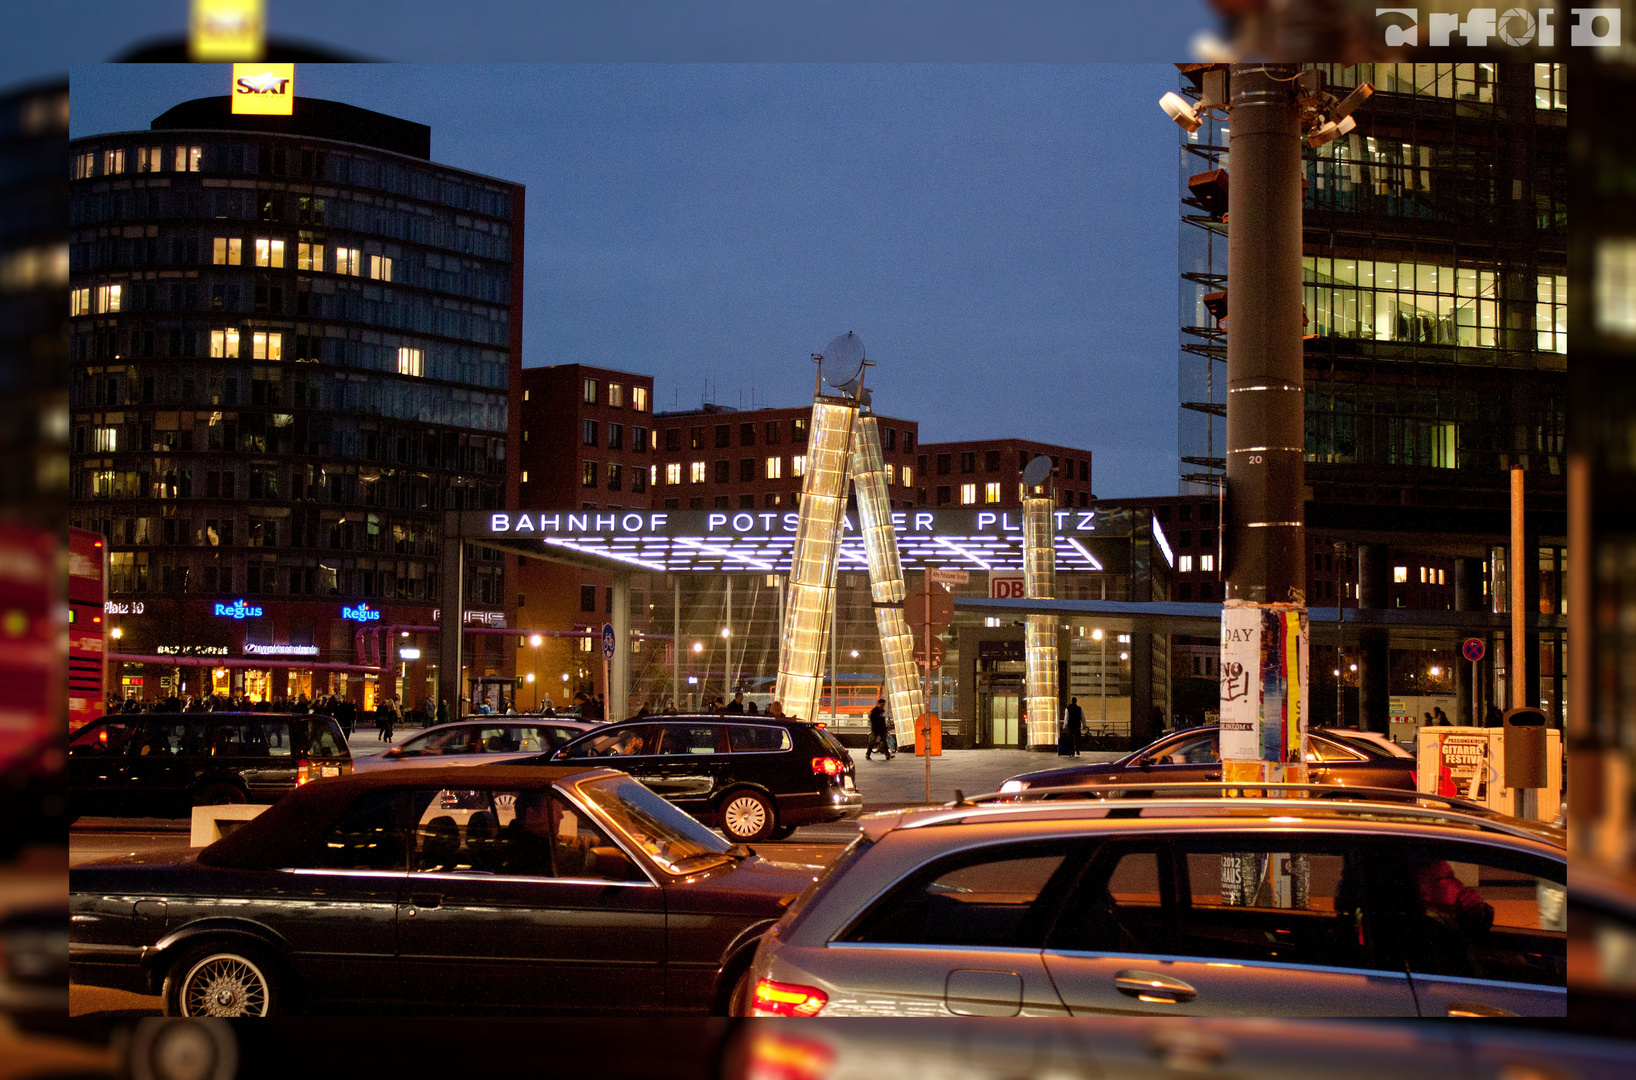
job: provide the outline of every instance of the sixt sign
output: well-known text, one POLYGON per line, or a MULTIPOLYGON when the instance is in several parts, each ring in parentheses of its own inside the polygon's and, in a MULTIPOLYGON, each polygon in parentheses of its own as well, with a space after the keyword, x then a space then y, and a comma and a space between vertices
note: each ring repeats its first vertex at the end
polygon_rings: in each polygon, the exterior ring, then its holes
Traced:
MULTIPOLYGON (((1448 47, 1456 34, 1468 47, 1488 47, 1494 39, 1514 48, 1536 44, 1542 47, 1555 47, 1555 8, 1540 7, 1536 13, 1518 5, 1501 10, 1493 8, 1470 8, 1463 17, 1454 12, 1431 12, 1426 20, 1427 38, 1425 43, 1431 47, 1448 47)), ((1621 9, 1617 7, 1570 8, 1569 40, 1573 47, 1618 47, 1622 44, 1621 9)), ((1420 9, 1416 7, 1382 7, 1374 9, 1378 25, 1384 18, 1383 41, 1387 47, 1418 47, 1421 43, 1420 9)))
POLYGON ((366 604, 361 603, 355 607, 342 606, 341 617, 346 620, 362 622, 377 621, 381 618, 381 611, 371 608, 366 604))
POLYGON ((270 115, 293 115, 293 101, 294 63, 234 63, 233 68, 232 99, 232 113, 237 114, 270 115))
POLYGON ((237 620, 259 617, 264 613, 262 607, 247 605, 242 598, 230 605, 218 602, 214 604, 213 611, 215 616, 232 618, 237 620))

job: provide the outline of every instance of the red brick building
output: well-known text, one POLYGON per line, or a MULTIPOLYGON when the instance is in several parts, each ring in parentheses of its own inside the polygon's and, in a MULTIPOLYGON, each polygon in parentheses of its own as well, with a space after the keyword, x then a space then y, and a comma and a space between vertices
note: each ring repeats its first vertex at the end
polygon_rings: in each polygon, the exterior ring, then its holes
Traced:
POLYGON ((916 463, 920 475, 916 490, 916 504, 923 506, 977 506, 1019 509, 1021 502, 1021 469, 1037 455, 1051 456, 1053 480, 1062 506, 1087 506, 1093 501, 1091 451, 1019 439, 1008 438, 927 444, 921 445, 916 463))

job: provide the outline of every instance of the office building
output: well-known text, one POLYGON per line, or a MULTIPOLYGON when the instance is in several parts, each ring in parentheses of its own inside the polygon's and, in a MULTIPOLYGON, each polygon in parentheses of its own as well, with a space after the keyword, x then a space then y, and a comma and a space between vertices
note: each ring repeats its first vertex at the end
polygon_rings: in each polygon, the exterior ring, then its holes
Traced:
MULTIPOLYGON (((124 665, 125 685, 145 695, 243 693, 260 700, 341 689, 367 709, 380 689, 374 676, 281 666, 296 662, 356 664, 355 633, 360 627, 436 625, 439 613, 438 554, 444 511, 507 507, 517 500, 513 429, 520 362, 524 193, 522 186, 431 161, 429 127, 342 103, 297 97, 290 116, 234 116, 227 96, 184 102, 154 120, 149 130, 83 137, 72 144, 70 268, 71 519, 110 538, 112 612, 122 654, 277 660, 266 668, 177 669, 160 662, 124 665)), ((488 551, 470 550, 463 587, 470 616, 490 625, 510 617, 507 563, 488 551)), ((412 708, 430 693, 429 649, 393 674, 407 676, 401 701, 412 708)), ((509 652, 480 639, 469 652, 468 676, 509 674, 509 652)))
POLYGON ((917 506, 973 506, 1020 510, 1022 489, 1020 472, 1035 457, 1046 454, 1052 458, 1052 484, 1058 494, 1059 506, 1087 507, 1093 499, 1090 451, 1013 438, 922 444, 917 461, 921 479, 916 490, 917 506))

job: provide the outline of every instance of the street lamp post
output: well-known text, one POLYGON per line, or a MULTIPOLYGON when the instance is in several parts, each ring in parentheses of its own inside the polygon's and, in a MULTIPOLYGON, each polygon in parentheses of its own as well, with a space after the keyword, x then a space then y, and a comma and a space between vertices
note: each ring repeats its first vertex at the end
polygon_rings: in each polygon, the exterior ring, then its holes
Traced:
POLYGON ((531 670, 526 679, 528 683, 533 684, 535 689, 534 711, 539 713, 539 686, 537 681, 539 650, 543 640, 542 635, 536 633, 530 636, 529 643, 533 651, 531 662, 531 670))
POLYGON ((1100 707, 1100 724, 1101 734, 1105 736, 1107 732, 1106 668, 1106 642, 1104 632, 1100 627, 1092 630, 1092 639, 1100 643, 1099 677, 1100 707))

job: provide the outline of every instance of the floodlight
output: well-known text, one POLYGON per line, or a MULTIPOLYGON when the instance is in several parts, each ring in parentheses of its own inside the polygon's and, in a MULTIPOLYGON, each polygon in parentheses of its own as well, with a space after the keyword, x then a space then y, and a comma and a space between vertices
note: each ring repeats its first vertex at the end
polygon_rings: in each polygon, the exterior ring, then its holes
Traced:
POLYGON ((1166 92, 1159 101, 1160 106, 1173 121, 1189 132, 1197 131, 1202 122, 1194 108, 1183 98, 1174 92, 1166 92))
POLYGON ((1223 217, 1228 209, 1229 176, 1226 170, 1217 169, 1189 177, 1188 188, 1191 196, 1197 201, 1207 214, 1213 217, 1223 217))
POLYGON ((1356 121, 1350 117, 1345 117, 1338 122, 1330 121, 1319 126, 1309 133, 1306 141, 1310 147, 1318 148, 1351 131, 1356 127, 1356 121))
POLYGON ((1372 96, 1374 89, 1370 83, 1364 81, 1336 106, 1329 111, 1330 118, 1338 122, 1347 117, 1372 96))
POLYGON ((1212 318, 1219 322, 1228 316, 1228 294, 1225 290, 1204 294, 1202 301, 1203 305, 1212 318))

